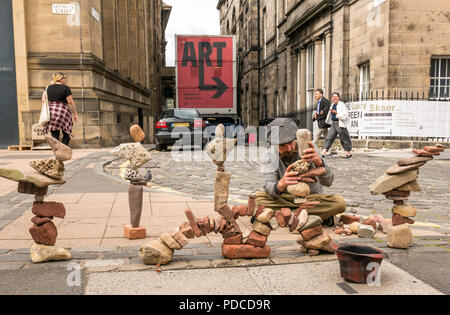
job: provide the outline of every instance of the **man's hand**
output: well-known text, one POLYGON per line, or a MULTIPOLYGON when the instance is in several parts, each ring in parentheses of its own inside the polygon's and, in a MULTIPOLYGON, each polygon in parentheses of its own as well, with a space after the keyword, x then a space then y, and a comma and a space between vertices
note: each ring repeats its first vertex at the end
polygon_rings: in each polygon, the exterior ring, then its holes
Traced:
POLYGON ((337 111, 335 110, 331 110, 332 113, 337 115, 337 111))
POLYGON ((316 167, 322 167, 323 165, 323 161, 322 159, 317 152, 312 142, 309 142, 308 144, 310 148, 305 150, 303 153, 302 160, 306 161, 307 162, 312 162, 314 163, 316 167))
POLYGON ((292 165, 288 167, 285 174, 282 179, 278 182, 277 188, 279 192, 284 192, 287 188, 289 186, 298 184, 299 179, 298 176, 298 172, 291 172, 293 165, 292 165))

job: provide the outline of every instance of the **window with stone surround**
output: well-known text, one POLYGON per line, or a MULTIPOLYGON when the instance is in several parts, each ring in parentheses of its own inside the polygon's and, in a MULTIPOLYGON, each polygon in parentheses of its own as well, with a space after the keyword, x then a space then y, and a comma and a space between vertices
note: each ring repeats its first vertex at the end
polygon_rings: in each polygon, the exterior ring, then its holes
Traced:
POLYGON ((370 91, 370 63, 364 63, 359 66, 360 74, 360 89, 359 87, 360 100, 365 100, 368 98, 370 91))
POLYGON ((435 57, 431 58, 431 68, 430 75, 431 79, 430 90, 430 99, 435 100, 450 100, 450 55, 445 57, 435 57))

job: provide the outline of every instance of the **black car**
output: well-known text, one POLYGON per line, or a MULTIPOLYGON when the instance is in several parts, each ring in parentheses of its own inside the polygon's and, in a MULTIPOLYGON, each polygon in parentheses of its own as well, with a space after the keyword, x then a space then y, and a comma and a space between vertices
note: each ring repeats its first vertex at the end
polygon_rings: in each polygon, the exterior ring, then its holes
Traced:
POLYGON ((203 134, 205 126, 205 123, 196 109, 171 109, 163 112, 161 118, 156 125, 156 137, 157 151, 167 150, 168 146, 174 145, 178 142, 181 146, 189 143, 191 145, 195 144, 198 145, 203 145, 205 141, 203 138, 203 134), (195 143, 195 141, 200 141, 199 143, 195 143), (189 136, 189 140, 185 139, 189 136))

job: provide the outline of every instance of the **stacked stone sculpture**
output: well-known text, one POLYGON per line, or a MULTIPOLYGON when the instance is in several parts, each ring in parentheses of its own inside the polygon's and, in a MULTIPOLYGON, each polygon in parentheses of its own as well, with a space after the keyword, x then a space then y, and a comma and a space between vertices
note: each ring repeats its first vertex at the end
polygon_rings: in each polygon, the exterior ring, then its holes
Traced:
POLYGON ((69 251, 55 246, 57 240, 58 232, 55 225, 52 221, 55 217, 64 219, 66 214, 66 209, 62 203, 52 202, 45 202, 44 199, 50 185, 62 185, 67 182, 63 180, 64 172, 64 162, 72 159, 72 150, 49 135, 45 139, 52 149, 55 155, 55 159, 30 162, 30 166, 36 171, 28 171, 5 169, 0 169, 0 176, 14 181, 18 182, 18 193, 35 195, 35 201, 33 205, 32 211, 35 216, 32 220, 33 225, 29 230, 32 237, 35 242, 30 251, 31 259, 34 263, 65 260, 71 259, 71 255, 69 251))
POLYGON ((145 239, 147 235, 147 232, 145 227, 140 226, 143 204, 143 186, 147 185, 147 180, 151 180, 151 176, 146 175, 145 177, 139 173, 139 168, 151 160, 150 153, 143 147, 141 143, 145 138, 145 133, 139 125, 134 125, 130 128, 130 132, 136 142, 135 143, 123 144, 119 146, 112 151, 112 154, 118 157, 126 159, 130 161, 130 168, 126 170, 124 178, 130 182, 129 193, 130 225, 124 225, 124 233, 127 238, 131 240, 141 239, 145 239))
MULTIPOLYGON (((299 208, 295 213, 288 209, 277 211, 256 204, 256 196, 252 194, 249 196, 248 205, 244 205, 231 207, 228 203, 231 174, 225 171, 224 163, 234 148, 236 140, 224 138, 225 129, 223 125, 219 125, 216 130, 216 139, 209 144, 206 149, 207 154, 218 168, 215 177, 215 193, 214 210, 221 216, 197 218, 191 209, 184 210, 188 221, 180 224, 173 232, 161 235, 160 239, 143 245, 141 249, 141 255, 145 264, 154 265, 164 265, 172 261, 175 250, 180 250, 186 246, 190 240, 203 237, 211 233, 222 234, 224 241, 222 247, 222 255, 228 259, 260 259, 269 257, 272 249, 266 244, 272 231, 282 227, 289 228, 291 232, 297 231, 303 236, 299 241, 303 246, 304 251, 316 256, 321 250, 333 253, 336 252, 330 247, 331 240, 320 224, 324 223, 319 216, 308 216, 307 210, 313 207, 318 203, 308 203, 305 198, 311 193, 308 184, 302 183, 296 188, 295 193, 298 198, 299 208), (239 217, 256 217, 251 231, 244 227, 240 227, 237 221, 239 217)), ((323 174, 324 169, 317 169, 309 170, 309 163, 303 174, 308 178, 312 179, 323 174)), ((305 131, 301 131, 299 135, 300 147, 304 148, 301 152, 308 147, 304 142, 308 143, 305 131)))
POLYGON ((407 224, 414 224, 414 220, 410 219, 415 217, 417 213, 417 209, 413 206, 407 203, 410 193, 416 191, 421 191, 421 188, 417 180, 419 172, 419 168, 423 166, 435 156, 439 156, 445 149, 441 144, 433 147, 428 146, 421 150, 413 150, 414 157, 398 161, 398 164, 388 169, 385 174, 376 180, 370 188, 372 194, 384 194, 386 198, 393 201, 394 205, 392 212, 393 213, 392 222, 393 227, 387 230, 387 243, 389 247, 402 249, 406 249, 412 244, 412 233, 407 224))

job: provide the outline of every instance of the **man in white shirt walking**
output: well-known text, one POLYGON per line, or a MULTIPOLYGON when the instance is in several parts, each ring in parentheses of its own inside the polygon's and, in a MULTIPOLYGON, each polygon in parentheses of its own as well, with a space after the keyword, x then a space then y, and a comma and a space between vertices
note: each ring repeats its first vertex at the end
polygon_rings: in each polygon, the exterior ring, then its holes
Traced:
POLYGON ((328 151, 329 151, 337 137, 339 135, 340 140, 343 147, 347 154, 344 158, 348 159, 352 157, 352 142, 347 128, 349 127, 351 123, 349 113, 347 108, 345 104, 340 101, 340 94, 334 91, 332 98, 332 103, 331 108, 326 121, 327 124, 331 125, 331 129, 330 127, 327 138, 325 142, 324 149, 321 156, 325 157, 328 151))

